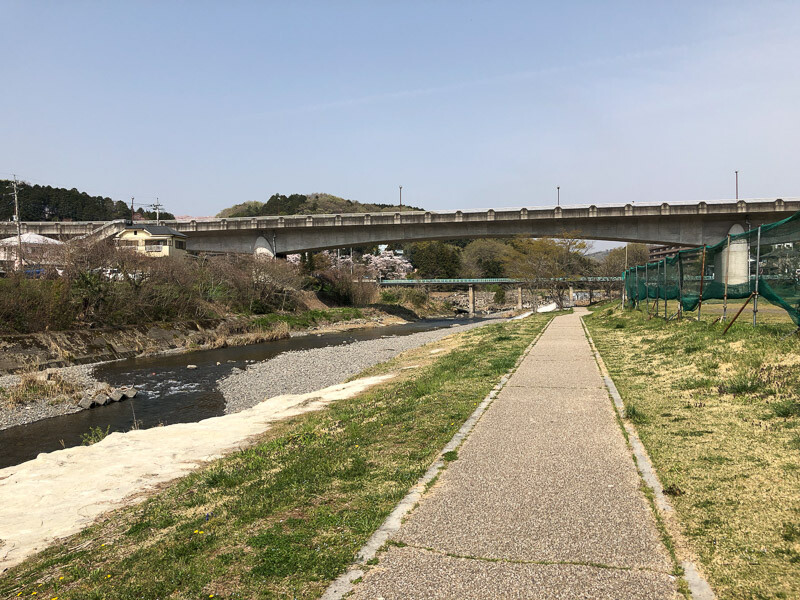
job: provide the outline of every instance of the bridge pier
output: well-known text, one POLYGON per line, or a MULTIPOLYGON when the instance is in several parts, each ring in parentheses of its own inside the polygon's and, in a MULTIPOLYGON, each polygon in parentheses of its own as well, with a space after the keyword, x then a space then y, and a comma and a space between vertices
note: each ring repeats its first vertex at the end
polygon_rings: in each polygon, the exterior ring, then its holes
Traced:
POLYGON ((470 284, 468 287, 468 293, 469 315, 474 317, 475 311, 475 296, 474 285, 470 284))
MULTIPOLYGON (((748 243, 744 238, 731 242, 729 254, 727 248, 725 249, 716 256, 714 262, 714 280, 723 284, 725 280, 726 269, 728 269, 728 281, 729 285, 736 285, 745 283, 749 280, 749 276, 748 243), (728 267, 728 259, 731 262, 728 267)), ((732 236, 744 232, 744 228, 740 225, 733 225, 728 232, 732 236)))

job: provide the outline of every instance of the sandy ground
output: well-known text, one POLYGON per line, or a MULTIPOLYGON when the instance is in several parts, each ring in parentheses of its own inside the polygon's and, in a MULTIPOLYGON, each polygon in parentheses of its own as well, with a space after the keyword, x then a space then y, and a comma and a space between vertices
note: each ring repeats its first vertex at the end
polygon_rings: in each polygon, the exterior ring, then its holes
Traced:
POLYGON ((301 395, 284 395, 271 398, 245 411, 186 424, 179 424, 123 433, 114 433, 93 446, 80 446, 41 455, 34 460, 0 470, 0 574, 32 554, 45 548, 55 540, 79 532, 106 511, 142 499, 142 492, 157 485, 187 474, 202 464, 247 445, 254 436, 266 431, 273 422, 323 407, 332 401, 352 397, 394 375, 385 375, 361 379, 301 395))

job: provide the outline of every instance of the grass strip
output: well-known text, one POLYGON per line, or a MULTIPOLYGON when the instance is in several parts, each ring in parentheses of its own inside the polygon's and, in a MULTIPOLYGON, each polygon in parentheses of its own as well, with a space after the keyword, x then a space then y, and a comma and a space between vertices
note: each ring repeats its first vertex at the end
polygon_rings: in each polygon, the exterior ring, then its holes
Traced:
POLYGON ((649 319, 640 311, 622 311, 617 306, 594 311, 585 321, 624 402, 627 419, 634 424, 677 514, 690 549, 700 560, 707 577, 719 598, 800 598, 800 380, 800 340, 782 337, 793 330, 793 324, 765 324, 756 328, 737 322, 723 338, 721 325, 706 321, 649 319))
POLYGON ((19 565, 0 578, 0 597, 31 596, 76 600, 154 598, 315 598, 351 564, 358 550, 424 472, 442 448, 551 317, 542 315, 519 321, 484 326, 405 353, 381 367, 402 373, 396 380, 352 399, 335 402, 324 411, 309 413, 277 425, 252 447, 221 459, 175 483, 139 505, 114 511, 97 524, 19 565), (447 351, 431 355, 431 349, 441 347, 447 351))
POLYGON ((345 307, 322 310, 315 309, 296 314, 287 314, 273 313, 258 317, 253 319, 253 325, 264 328, 268 328, 277 323, 286 323, 292 329, 301 329, 311 327, 323 323, 331 323, 363 318, 363 312, 357 308, 345 307))

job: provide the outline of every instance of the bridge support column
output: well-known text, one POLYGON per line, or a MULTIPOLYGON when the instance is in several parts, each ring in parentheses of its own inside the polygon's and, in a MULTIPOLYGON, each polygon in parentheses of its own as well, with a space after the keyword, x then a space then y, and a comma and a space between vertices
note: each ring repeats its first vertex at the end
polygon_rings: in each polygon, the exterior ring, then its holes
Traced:
POLYGON ((523 291, 522 286, 518 286, 517 291, 517 310, 522 310, 523 308, 523 291))
POLYGON ((468 287, 468 293, 469 315, 472 316, 475 314, 475 296, 474 285, 470 284, 468 287))
MULTIPOLYGON (((716 282, 724 283, 726 270, 728 270, 728 285, 735 285, 746 283, 749 278, 748 243, 743 239, 731 241, 730 252, 726 248, 715 257, 714 264, 714 278, 716 282), (728 265, 728 256, 730 256, 730 265, 728 265)), ((729 233, 732 236, 744 232, 743 226, 735 225, 730 228, 729 233)))

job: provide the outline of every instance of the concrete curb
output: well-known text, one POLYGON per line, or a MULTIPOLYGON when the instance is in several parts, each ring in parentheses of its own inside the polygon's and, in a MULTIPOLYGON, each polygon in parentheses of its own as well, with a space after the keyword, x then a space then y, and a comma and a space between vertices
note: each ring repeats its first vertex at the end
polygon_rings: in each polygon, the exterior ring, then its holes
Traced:
MULTIPOLYGON (((621 422, 626 431, 637 468, 644 482, 653 493, 655 506, 662 515, 669 534, 672 538, 680 536, 679 532, 674 531, 675 512, 664 492, 653 465, 633 425, 625 419, 625 409, 623 401, 609 373, 584 321, 581 316, 581 323, 621 422)), ((716 600, 716 596, 705 578, 701 575, 693 561, 687 557, 678 556, 681 566, 684 570, 684 578, 688 585, 693 600, 716 600)), ((676 547, 676 555, 679 554, 676 547)))
POLYGON ((489 393, 478 405, 471 415, 441 451, 435 460, 423 475, 358 552, 355 563, 343 574, 333 581, 322 596, 320 600, 339 600, 352 590, 354 581, 364 575, 363 565, 375 557, 378 551, 386 542, 392 534, 399 530, 403 519, 417 504, 426 490, 426 486, 439 474, 447 462, 441 457, 446 453, 457 449, 473 429, 477 422, 553 321, 552 317, 547 323, 520 355, 514 365, 499 381, 489 393))

